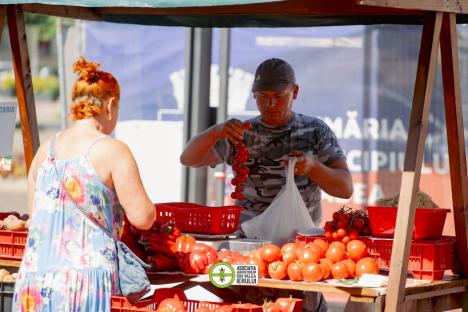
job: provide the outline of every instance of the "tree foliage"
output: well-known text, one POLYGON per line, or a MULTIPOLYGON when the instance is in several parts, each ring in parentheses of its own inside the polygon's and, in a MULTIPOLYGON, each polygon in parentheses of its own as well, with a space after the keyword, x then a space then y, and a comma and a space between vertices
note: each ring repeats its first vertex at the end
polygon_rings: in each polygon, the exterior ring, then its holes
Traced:
POLYGON ((49 41, 55 37, 56 31, 56 18, 51 16, 42 15, 34 14, 25 14, 25 24, 30 26, 34 26, 38 27, 39 31, 39 41, 49 41))

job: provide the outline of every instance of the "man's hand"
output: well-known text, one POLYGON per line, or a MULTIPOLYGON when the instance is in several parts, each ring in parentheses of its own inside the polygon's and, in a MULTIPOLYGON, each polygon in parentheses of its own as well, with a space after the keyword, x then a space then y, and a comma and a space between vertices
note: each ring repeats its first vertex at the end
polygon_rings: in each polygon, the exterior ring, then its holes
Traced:
POLYGON ((237 119, 231 119, 223 123, 219 124, 214 127, 214 130, 218 139, 226 138, 235 145, 243 141, 244 129, 243 123, 237 119))
POLYGON ((309 176, 312 171, 316 161, 308 156, 308 155, 301 151, 293 151, 288 154, 288 156, 297 158, 294 171, 295 175, 300 176, 309 176))

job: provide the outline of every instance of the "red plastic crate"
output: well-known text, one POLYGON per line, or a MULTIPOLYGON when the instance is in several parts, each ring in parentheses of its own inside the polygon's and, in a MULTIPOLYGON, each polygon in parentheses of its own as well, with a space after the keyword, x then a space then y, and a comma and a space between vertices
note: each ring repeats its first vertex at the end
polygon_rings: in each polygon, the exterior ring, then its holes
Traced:
MULTIPOLYGON (((430 239, 436 239, 442 237, 442 232, 444 227, 446 216, 450 211, 450 209, 432 208, 416 208, 413 233, 413 240, 430 239)), ((392 207, 368 206, 366 208, 368 212, 371 231, 373 236, 380 237, 393 238, 394 234, 397 215, 397 207, 392 207)))
POLYGON ((187 203, 181 202, 179 203, 165 203, 155 204, 157 215, 157 220, 163 223, 172 222, 183 232, 205 234, 229 234, 235 232, 238 228, 239 224, 240 212, 245 208, 238 206, 230 206, 212 207, 204 206, 192 203, 187 203))
MULTIPOLYGON (((445 270, 452 270, 454 267, 455 243, 455 237, 445 237, 435 240, 412 241, 408 264, 408 269, 416 279, 438 280, 442 280, 445 270)), ((393 239, 375 238, 368 238, 364 241, 368 247, 369 253, 377 262, 380 268, 389 268, 392 250, 393 239)))
MULTIPOLYGON (((111 312, 131 312, 136 311, 143 312, 156 311, 158 306, 161 301, 167 298, 171 298, 177 295, 184 305, 187 311, 188 312, 194 312, 201 307, 206 307, 210 309, 214 309, 226 305, 231 305, 228 303, 219 303, 200 301, 192 300, 188 300, 182 290, 177 288, 165 288, 156 290, 152 298, 133 303, 130 303, 125 297, 117 296, 113 296, 111 299, 111 312)), ((249 309, 241 309, 239 308, 233 309, 233 312, 262 312, 262 306, 249 309)))
POLYGON ((21 260, 23 256, 26 244, 28 232, 26 231, 21 231, 0 230, 0 259, 4 259, 21 260))

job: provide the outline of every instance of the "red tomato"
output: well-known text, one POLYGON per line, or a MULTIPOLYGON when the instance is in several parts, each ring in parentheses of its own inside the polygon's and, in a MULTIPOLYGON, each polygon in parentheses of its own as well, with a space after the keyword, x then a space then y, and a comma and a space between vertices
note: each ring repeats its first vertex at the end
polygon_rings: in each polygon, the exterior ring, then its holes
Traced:
POLYGON ((268 269, 269 276, 273 279, 276 279, 281 280, 285 278, 287 274, 287 268, 285 263, 281 261, 274 261, 269 264, 268 269))
POLYGON ((319 258, 323 256, 324 255, 326 251, 323 251, 323 250, 318 244, 314 243, 310 243, 306 245, 306 248, 310 249, 315 252, 315 253, 319 255, 319 258))
POLYGON ((325 237, 330 240, 332 239, 332 231, 326 231, 325 233, 325 237))
POLYGON ((296 303, 303 301, 301 300, 303 299, 298 299, 290 297, 288 298, 280 298, 276 299, 275 304, 276 304, 280 307, 281 311, 282 312, 292 312, 296 311, 295 307, 296 303))
MULTIPOLYGON (((320 260, 319 265, 322 271, 322 278, 324 279, 326 279, 330 276, 331 272, 331 267, 333 264, 332 262, 328 263, 321 260, 325 260, 326 258, 320 260)), ((328 258, 327 260, 329 261, 328 258)))
POLYGON ((344 251, 346 251, 346 245, 343 243, 339 241, 335 241, 337 242, 332 242, 329 246, 329 247, 333 246, 337 246, 343 250, 344 251))
POLYGON ((260 259, 256 258, 249 258, 247 262, 247 264, 251 264, 259 266, 258 267, 258 277, 261 278, 266 276, 267 274, 267 267, 264 261, 260 259))
POLYGON ((345 244, 346 244, 350 242, 350 236, 345 236, 340 240, 345 244))
POLYGON ((195 243, 195 238, 192 236, 186 235, 182 235, 176 239, 176 244, 175 242, 177 252, 181 252, 185 253, 190 251, 192 247, 195 243))
POLYGON ((282 261, 287 265, 288 265, 296 260, 297 260, 297 258, 296 254, 292 251, 288 251, 282 255, 282 261))
POLYGON ((304 281, 309 282, 316 282, 321 280, 323 276, 322 271, 320 267, 317 263, 307 263, 303 265, 302 269, 302 273, 304 281))
POLYGON ((295 253, 298 259, 301 258, 303 253, 305 249, 305 247, 301 245, 297 245, 299 246, 296 246, 295 253))
POLYGON ((282 312, 281 307, 275 303, 271 301, 265 301, 262 307, 263 312, 282 312))
POLYGON ((261 247, 260 249, 256 249, 249 252, 249 257, 252 258, 257 258, 263 261, 261 255, 261 247))
POLYGON ((296 248, 297 247, 295 243, 289 242, 291 243, 288 243, 284 244, 281 248, 281 252, 283 255, 287 252, 290 251, 294 252, 296 248))
POLYGON ((376 262, 373 258, 369 257, 365 257, 367 258, 360 259, 356 264, 356 276, 359 277, 363 274, 365 273, 374 274, 378 274, 379 272, 379 268, 376 262))
POLYGON ((359 238, 359 234, 358 231, 354 230, 351 230, 349 234, 350 240, 355 240, 359 238))
POLYGON ((261 259, 269 263, 280 259, 281 257, 281 250, 277 245, 273 244, 267 244, 261 248, 261 259))
POLYGON ((349 259, 346 259, 341 261, 343 263, 345 263, 348 268, 349 277, 351 278, 355 277, 355 270, 356 264, 353 260, 349 259))
POLYGON ((197 252, 191 252, 189 258, 190 267, 185 271, 188 273, 195 273, 197 274, 203 272, 206 267, 207 265, 208 267, 209 261, 207 255, 203 253, 197 252))
POLYGON ((353 240, 348 243, 346 247, 348 256, 351 259, 356 262, 367 255, 367 246, 362 241, 358 240, 353 240))
POLYGON ((338 240, 339 238, 339 237, 336 231, 332 232, 332 239, 334 240, 338 240))
POLYGON ((338 222, 341 216, 341 213, 338 211, 337 211, 333 213, 332 217, 334 222, 338 222))
POLYGON ((316 252, 309 248, 305 248, 302 254, 298 259, 303 263, 318 263, 319 258, 320 260, 320 255, 316 253, 316 252))
POLYGON ((182 302, 175 294, 173 298, 167 298, 162 301, 161 302, 158 307, 156 311, 157 312, 185 312, 186 310, 182 302))
POLYGON ((345 263, 341 262, 336 262, 332 267, 331 272, 334 279, 338 279, 345 278, 345 279, 349 277, 349 271, 348 267, 345 263))
POLYGON ((345 252, 343 249, 336 245, 330 245, 325 255, 327 259, 328 258, 329 259, 334 263, 341 261, 345 256, 345 252))
POLYGON ((292 262, 294 263, 290 263, 287 268, 287 274, 290 280, 295 281, 301 281, 303 280, 302 271, 302 265, 297 262, 292 262))
POLYGON ((314 243, 321 247, 322 251, 322 254, 323 256, 328 248, 328 244, 325 240, 318 238, 313 241, 314 243))
POLYGON ((342 238, 346 236, 347 235, 347 231, 343 228, 339 228, 336 232, 337 232, 337 236, 340 238, 342 238))

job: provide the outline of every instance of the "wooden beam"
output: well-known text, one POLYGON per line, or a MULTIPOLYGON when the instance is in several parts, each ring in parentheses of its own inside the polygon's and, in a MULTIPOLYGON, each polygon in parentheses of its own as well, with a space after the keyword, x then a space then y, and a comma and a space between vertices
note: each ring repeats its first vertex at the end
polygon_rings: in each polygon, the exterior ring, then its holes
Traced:
POLYGON ((100 15, 107 14, 132 14, 155 15, 211 15, 215 14, 220 15, 225 14, 248 15, 319 15, 323 16, 376 15, 423 15, 425 12, 421 10, 409 10, 393 8, 383 8, 379 7, 363 6, 356 4, 356 0, 342 0, 338 1, 322 0, 289 0, 273 3, 264 3, 240 5, 215 6, 180 8, 151 8, 107 7, 96 8, 96 12, 100 15))
POLYGON ((23 11, 29 13, 47 15, 77 19, 95 21, 99 21, 102 19, 100 17, 93 9, 85 7, 68 6, 62 5, 56 5, 34 4, 23 4, 23 11))
POLYGON ((404 301, 405 287, 409 254, 414 222, 416 195, 419 186, 428 122, 435 72, 441 25, 443 13, 428 13, 423 28, 413 99, 405 156, 404 169, 402 177, 394 240, 393 242, 389 278, 389 285, 386 300, 385 311, 396 311, 402 307, 404 301))
POLYGON ((446 13, 443 20, 440 40, 444 96, 445 112, 449 158, 451 187, 452 191, 453 213, 455 221, 455 229, 457 240, 457 257, 460 264, 461 275, 465 277, 468 276, 468 184, 463 117, 460 83, 458 49, 456 27, 456 16, 452 13, 446 13))
POLYGON ((27 170, 29 170, 32 160, 39 146, 39 137, 36 113, 33 90, 26 34, 23 11, 20 5, 7 5, 7 15, 11 47, 15 77, 17 98, 22 128, 24 151, 27 170))
POLYGON ((409 9, 409 10, 414 9, 428 11, 434 11, 454 13, 468 13, 468 0, 422 0, 424 1, 418 0, 358 0, 358 4, 362 5, 371 6, 390 8, 409 9))

